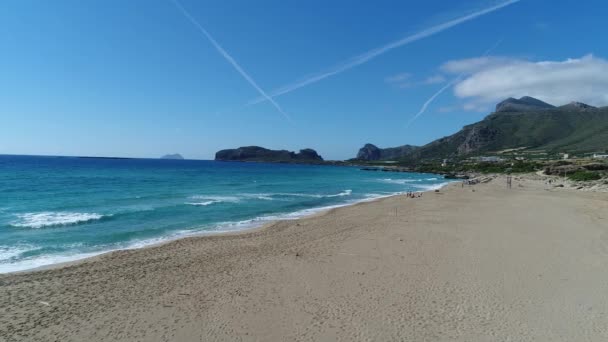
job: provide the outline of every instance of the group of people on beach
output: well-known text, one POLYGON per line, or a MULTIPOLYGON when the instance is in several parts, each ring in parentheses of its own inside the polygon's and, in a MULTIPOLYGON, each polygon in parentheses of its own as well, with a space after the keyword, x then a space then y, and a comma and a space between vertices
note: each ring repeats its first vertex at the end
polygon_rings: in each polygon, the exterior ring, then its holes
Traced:
POLYGON ((422 193, 420 192, 407 192, 407 194, 406 194, 408 198, 418 198, 422 197, 422 193))

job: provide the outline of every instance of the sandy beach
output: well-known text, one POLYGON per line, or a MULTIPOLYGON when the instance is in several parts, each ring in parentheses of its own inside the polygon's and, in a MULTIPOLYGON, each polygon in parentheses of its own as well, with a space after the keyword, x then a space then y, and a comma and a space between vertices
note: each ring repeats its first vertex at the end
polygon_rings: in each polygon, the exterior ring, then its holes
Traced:
POLYGON ((46 270, 0 276, 0 341, 505 341, 608 341, 608 194, 549 187, 541 180, 515 178, 512 189, 507 189, 503 177, 488 183, 462 187, 457 183, 415 199, 398 196, 331 210, 324 214, 303 219, 277 222, 251 232, 184 239, 155 247, 111 253, 73 264, 46 270))

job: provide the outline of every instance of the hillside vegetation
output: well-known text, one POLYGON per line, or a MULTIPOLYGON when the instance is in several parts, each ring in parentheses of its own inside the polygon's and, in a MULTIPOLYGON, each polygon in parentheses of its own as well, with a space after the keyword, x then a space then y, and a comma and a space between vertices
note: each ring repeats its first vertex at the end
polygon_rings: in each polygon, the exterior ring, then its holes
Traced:
POLYGON ((410 146, 406 149, 380 149, 376 159, 362 158, 361 150, 357 159, 369 161, 378 160, 399 160, 405 162, 413 162, 446 158, 460 158, 512 149, 518 149, 523 152, 528 151, 541 151, 545 153, 584 153, 608 150, 608 107, 598 108, 575 102, 561 107, 555 107, 530 97, 524 97, 518 100, 509 98, 497 105, 497 110, 479 122, 466 126, 454 135, 441 138, 423 146, 417 147, 410 146), (405 152, 396 156, 394 152, 401 150, 405 152), (394 153, 381 153, 385 150, 390 150, 394 153))

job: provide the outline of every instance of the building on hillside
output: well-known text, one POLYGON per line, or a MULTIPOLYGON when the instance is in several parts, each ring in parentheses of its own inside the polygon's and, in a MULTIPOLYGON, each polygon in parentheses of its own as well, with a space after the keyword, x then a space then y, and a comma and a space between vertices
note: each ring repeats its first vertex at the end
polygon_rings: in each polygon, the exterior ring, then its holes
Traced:
POLYGON ((602 154, 594 153, 592 158, 595 159, 608 159, 608 154, 602 154))
POLYGON ((481 156, 477 157, 471 158, 479 162, 488 162, 492 163, 505 161, 504 160, 504 159, 500 157, 496 156, 481 156))

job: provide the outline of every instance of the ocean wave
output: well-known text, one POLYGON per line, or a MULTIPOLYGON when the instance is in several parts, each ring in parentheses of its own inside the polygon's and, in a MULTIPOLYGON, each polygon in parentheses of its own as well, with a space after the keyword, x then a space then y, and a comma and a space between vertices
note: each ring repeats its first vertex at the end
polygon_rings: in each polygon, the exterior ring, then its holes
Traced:
POLYGON ((197 195, 189 197, 190 199, 197 200, 203 200, 199 202, 187 202, 184 204, 195 206, 207 206, 218 203, 236 203, 240 202, 242 198, 237 196, 229 196, 207 195, 197 195))
POLYGON ((35 257, 19 260, 15 262, 4 262, 0 261, 0 274, 3 273, 19 272, 38 268, 58 264, 84 259, 105 253, 110 251, 98 251, 100 252, 82 253, 72 253, 53 255, 42 255, 35 257))
POLYGON ((210 200, 212 201, 196 202, 186 202, 185 204, 191 205, 194 206, 207 206, 215 203, 219 203, 222 201, 216 201, 210 200))
POLYGON ((378 181, 386 183, 397 184, 405 184, 413 182, 418 182, 421 180, 417 179, 396 179, 386 178, 384 179, 379 179, 378 181))
POLYGON ((11 223, 11 226, 21 228, 32 228, 36 229, 57 226, 64 226, 90 222, 102 219, 104 215, 93 213, 63 212, 40 212, 34 213, 17 214, 18 220, 11 223))
POLYGON ((337 197, 350 196, 352 194, 352 190, 348 189, 340 193, 333 195, 326 195, 326 197, 337 197))
POLYGON ((268 194, 268 196, 274 196, 295 197, 319 198, 327 198, 340 197, 349 196, 352 194, 352 190, 348 189, 336 194, 319 194, 297 193, 280 193, 268 194))
POLYGON ((254 198, 261 200, 269 200, 271 201, 275 199, 270 196, 271 195, 260 194, 256 194, 258 195, 253 195, 254 198))
POLYGON ((0 263, 13 259, 29 251, 35 250, 37 248, 27 245, 29 246, 0 246, 0 263))
POLYGON ((193 199, 197 199, 213 201, 220 202, 237 202, 241 200, 241 197, 237 196, 230 196, 210 195, 196 195, 189 198, 193 199))
POLYGON ((193 199, 204 200, 200 202, 186 202, 185 204, 196 206, 206 206, 218 203, 237 203, 245 200, 249 200, 253 199, 269 201, 277 200, 286 197, 295 197, 318 198, 328 198, 349 196, 352 194, 352 190, 348 189, 339 193, 333 194, 318 194, 296 193, 246 193, 233 196, 214 196, 202 195, 192 196, 189 198, 193 199))

